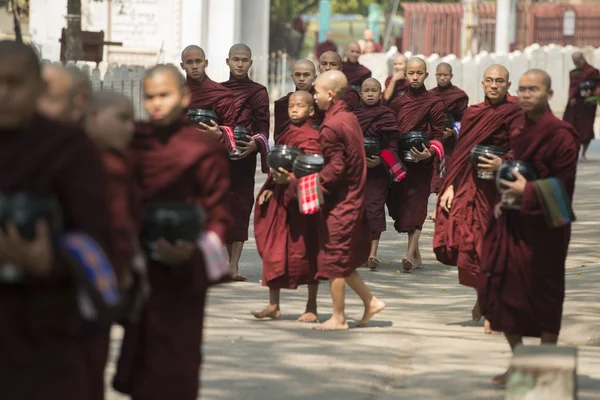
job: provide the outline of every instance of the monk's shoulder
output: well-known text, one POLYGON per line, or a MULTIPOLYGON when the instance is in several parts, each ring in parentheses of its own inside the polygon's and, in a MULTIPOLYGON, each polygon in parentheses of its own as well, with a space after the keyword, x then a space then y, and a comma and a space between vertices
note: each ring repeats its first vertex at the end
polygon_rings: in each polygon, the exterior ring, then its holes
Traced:
POLYGON ((222 157, 227 158, 227 153, 224 147, 216 140, 214 138, 200 132, 197 128, 192 125, 184 125, 177 133, 185 138, 188 145, 198 146, 200 149, 199 153, 201 158, 212 157, 222 157))
POLYGON ((34 132, 36 144, 53 152, 55 158, 68 157, 69 155, 84 154, 93 154, 97 156, 98 152, 94 144, 79 126, 73 125, 67 125, 41 117, 38 117, 34 125, 34 132))
POLYGON ((226 97, 230 97, 233 98, 234 96, 233 91, 229 88, 220 83, 214 81, 207 78, 206 87, 205 85, 206 90, 211 90, 217 92, 217 95, 218 99, 226 97))
POLYGON ((129 170, 129 166, 125 156, 122 154, 112 151, 102 151, 101 155, 105 171, 111 176, 124 176, 128 175, 129 170))

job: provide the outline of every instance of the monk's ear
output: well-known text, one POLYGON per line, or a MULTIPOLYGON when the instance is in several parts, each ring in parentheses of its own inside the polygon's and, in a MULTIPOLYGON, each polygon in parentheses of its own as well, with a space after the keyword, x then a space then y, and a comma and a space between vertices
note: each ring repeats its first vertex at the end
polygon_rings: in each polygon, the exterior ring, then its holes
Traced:
POLYGON ((208 67, 208 60, 205 60, 205 67, 208 67))
POLYGON ((180 105, 183 109, 188 108, 191 101, 191 92, 188 86, 187 85, 183 85, 181 89, 182 93, 181 102, 180 100, 180 105))
POLYGON ((555 92, 551 89, 548 90, 548 94, 547 98, 548 102, 553 98, 554 93, 555 92))
POLYGON ((310 106, 309 111, 309 116, 312 117, 315 115, 315 110, 314 106, 310 106))
POLYGON ((251 58, 249 62, 249 67, 252 67, 253 65, 253 61, 251 58))
POLYGON ((425 78, 426 80, 429 76, 429 72, 426 72, 425 74, 425 78))
POLYGON ((230 62, 229 58, 226 58, 226 63, 229 67, 229 60, 230 62))
POLYGON ((181 69, 184 70, 185 70, 184 65, 184 64, 182 61, 180 64, 181 69))
POLYGON ((507 93, 510 88, 512 83, 512 82, 509 81, 507 85, 507 88, 506 91, 507 89, 507 93))

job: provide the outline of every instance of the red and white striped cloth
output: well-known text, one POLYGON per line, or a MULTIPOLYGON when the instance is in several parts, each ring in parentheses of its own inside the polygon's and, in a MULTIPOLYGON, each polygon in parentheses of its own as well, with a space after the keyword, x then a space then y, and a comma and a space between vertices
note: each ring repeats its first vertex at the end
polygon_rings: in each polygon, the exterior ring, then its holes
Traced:
POLYGON ((310 175, 300 178, 298 186, 298 195, 300 211, 303 215, 308 215, 317 213, 320 209, 320 206, 322 202, 322 196, 320 186, 320 178, 318 172, 310 175))
POLYGON ((400 182, 406 177, 407 173, 405 168, 399 158, 394 152, 385 149, 380 152, 380 156, 382 160, 386 166, 391 177, 394 182, 400 182))
POLYGON ((210 283, 215 283, 220 281, 231 274, 229 266, 228 255, 219 236, 215 233, 211 231, 207 231, 202 233, 196 244, 201 251, 204 259, 207 277, 210 283))
POLYGON ((436 152, 436 154, 440 162, 444 159, 444 153, 445 155, 443 144, 439 141, 435 140, 431 140, 430 143, 430 148, 433 148, 436 152))
POLYGON ((232 128, 227 126, 219 126, 220 130, 222 131, 223 141, 226 147, 229 152, 233 152, 237 150, 237 146, 235 140, 234 133, 232 128))

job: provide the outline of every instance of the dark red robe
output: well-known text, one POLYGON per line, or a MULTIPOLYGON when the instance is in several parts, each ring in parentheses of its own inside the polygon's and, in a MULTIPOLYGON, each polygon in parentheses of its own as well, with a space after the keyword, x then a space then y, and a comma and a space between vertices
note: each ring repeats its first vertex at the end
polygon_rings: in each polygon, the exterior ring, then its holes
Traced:
POLYGON ((463 117, 461 131, 454 150, 454 154, 448 165, 445 183, 441 186, 440 194, 444 193, 449 186, 453 184, 455 194, 450 213, 444 213, 438 203, 433 242, 433 248, 438 260, 447 265, 458 265, 459 283, 474 288, 478 288, 479 267, 482 254, 482 241, 493 213, 493 208, 501 198, 494 181, 483 180, 476 177, 476 169, 470 159, 471 149, 478 144, 496 145, 507 151, 511 149, 509 138, 509 133, 522 115, 518 102, 516 97, 508 95, 506 101, 493 106, 488 100, 468 108, 463 117))
MULTIPOLYGON (((412 232, 416 230, 421 230, 427 216, 427 208, 434 163, 432 159, 414 163, 405 163, 407 171, 407 178, 398 183, 392 184, 387 204, 390 215, 395 221, 395 227, 398 232, 412 232)), ((440 98, 423 87, 417 90, 410 89, 402 96, 395 99, 389 107, 398 115, 398 128, 401 136, 411 131, 422 131, 427 133, 430 142, 435 141, 441 147, 442 143, 444 124, 444 105, 440 98)), ((433 156, 439 158, 444 154, 437 154, 433 156)))
MULTIPOLYGON (((129 394, 136 399, 168 399, 196 400, 198 393, 204 309, 208 280, 202 253, 198 250, 189 262, 176 266, 167 266, 155 261, 148 261, 148 277, 152 289, 148 303, 142 313, 139 324, 126 326, 121 355, 113 385, 117 390, 129 394)), ((231 221, 226 199, 229 189, 229 164, 226 152, 216 141, 206 135, 199 135, 196 128, 186 123, 178 123, 172 126, 158 129, 147 123, 139 123, 130 149, 133 163, 142 192, 143 207, 158 202, 194 203, 201 205, 206 214, 205 230, 214 232, 223 240, 231 221)))
MULTIPOLYGON (((257 249, 263 261, 263 275, 262 284, 271 288, 288 289, 295 289, 298 285, 314 283, 317 269, 317 256, 319 247, 318 236, 319 215, 302 215, 299 210, 298 201, 296 193, 297 181, 292 182, 287 186, 275 184, 270 175, 260 191, 259 196, 266 190, 273 190, 273 195, 269 202, 256 208, 254 216, 254 231, 257 249)), ((318 140, 319 132, 312 128, 312 122, 309 118, 302 126, 291 125, 290 129, 280 136, 276 143, 298 148, 309 154, 320 154, 321 150, 318 140)))
POLYGON ((201 82, 194 79, 187 78, 187 84, 189 87, 192 95, 191 100, 189 105, 189 109, 205 109, 214 111, 218 115, 221 125, 233 128, 236 124, 236 110, 234 104, 234 100, 233 93, 222 85, 212 80, 206 75, 201 82))
POLYGON ((347 78, 349 85, 359 89, 364 81, 372 76, 371 71, 366 67, 357 62, 358 63, 352 63, 348 61, 343 61, 343 71, 347 78))
MULTIPOLYGON (((548 227, 542 206, 532 182, 527 182, 520 210, 510 211, 504 210, 501 217, 493 220, 484 240, 481 264, 481 273, 486 284, 479 291, 479 303, 483 314, 491 323, 491 328, 496 331, 539 337, 542 332, 558 334, 560 329, 565 289, 565 264, 571 232, 570 225, 552 228, 548 227)), ((539 179, 554 177, 561 181, 571 201, 574 189, 578 154, 578 142, 577 133, 571 125, 558 119, 549 111, 536 123, 526 122, 522 128, 511 132, 511 143, 515 159, 531 163, 535 168, 539 179)))
POLYGON ((327 279, 347 277, 367 261, 370 250, 370 239, 364 204, 364 193, 366 182, 366 160, 363 135, 356 116, 351 113, 344 101, 336 101, 326 112, 324 120, 319 132, 319 141, 325 161, 324 167, 320 174, 321 187, 325 198, 325 203, 322 208, 319 239, 321 244, 318 260, 318 277, 327 279))
MULTIPOLYGON (((0 377, 2 398, 14 400, 45 399, 52 400, 85 399, 100 400, 104 398, 104 368, 108 354, 108 332, 106 328, 94 328, 82 321, 76 299, 76 286, 70 271, 70 260, 57 251, 50 276, 43 278, 28 277, 23 284, 0 284, 0 377)), ((111 255, 107 182, 99 152, 83 131, 73 127, 63 126, 39 116, 27 128, 11 131, 0 131, 0 168, 4 171, 0 176, 0 191, 7 193, 20 191, 40 195, 56 196, 62 208, 65 231, 82 231, 92 237, 111 255)))
MULTIPOLYGON (((382 162, 378 167, 367 169, 367 180, 365 190, 365 203, 367 219, 371 235, 372 240, 379 239, 381 235, 386 229, 385 206, 391 180, 386 164, 382 162)), ((357 117, 363 133, 364 137, 373 137, 380 140, 380 148, 396 153, 399 134, 397 116, 387 107, 382 105, 368 106, 364 105, 354 110, 354 113, 357 117)))
POLYGON ((317 43, 315 51, 316 57, 318 60, 324 52, 331 51, 335 52, 339 51, 337 46, 334 42, 328 41, 317 43))
MULTIPOLYGON (((445 114, 451 114, 456 121, 461 121, 462 117, 468 106, 468 95, 462 90, 450 83, 447 87, 436 87, 430 91, 439 96, 444 103, 445 110, 445 114)), ((443 177, 445 169, 453 152, 456 141, 456 137, 452 136, 443 140, 445 155, 442 166, 437 159, 434 162, 434 171, 431 188, 431 193, 438 193, 443 182, 443 177)))
POLYGON ((570 71, 569 101, 562 119, 572 124, 578 132, 580 138, 581 144, 589 144, 594 138, 594 130, 593 128, 596 115, 597 105, 595 104, 587 103, 580 93, 580 84, 585 81, 590 80, 595 80, 598 87, 600 87, 600 71, 586 63, 583 68, 570 71), (572 98, 576 100, 574 107, 569 105, 572 98))
MULTIPOLYGON (((231 90, 234 96, 236 125, 245 127, 251 132, 257 144, 261 157, 261 169, 264 174, 268 172, 267 158, 270 123, 269 98, 265 87, 247 78, 239 80, 230 74, 230 79, 221 84, 231 90)), ((234 221, 226 239, 226 243, 247 241, 250 218, 254 202, 254 193, 257 153, 254 153, 240 160, 230 160, 231 187, 229 195, 230 204, 234 221)))
MULTIPOLYGON (((394 89, 392 96, 389 100, 386 101, 386 100, 382 98, 382 102, 385 104, 390 104, 395 98, 400 97, 405 94, 409 87, 409 81, 406 79, 402 79, 400 80, 395 82, 394 89)), ((392 77, 393 76, 389 76, 386 80, 385 83, 385 87, 387 88, 391 81, 392 77)))

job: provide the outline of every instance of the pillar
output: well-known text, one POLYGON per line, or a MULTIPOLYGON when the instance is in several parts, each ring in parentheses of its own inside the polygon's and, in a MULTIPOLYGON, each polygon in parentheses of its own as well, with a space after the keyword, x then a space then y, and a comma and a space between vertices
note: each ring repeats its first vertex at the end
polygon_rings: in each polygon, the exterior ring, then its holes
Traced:
POLYGON ((325 41, 327 31, 331 30, 330 29, 331 9, 331 0, 320 0, 319 3, 319 42, 325 41))
POLYGON ((515 20, 511 21, 511 0, 497 0, 496 7, 496 32, 495 53, 500 54, 508 54, 510 51, 511 27, 509 26, 512 22, 514 26, 515 20))

